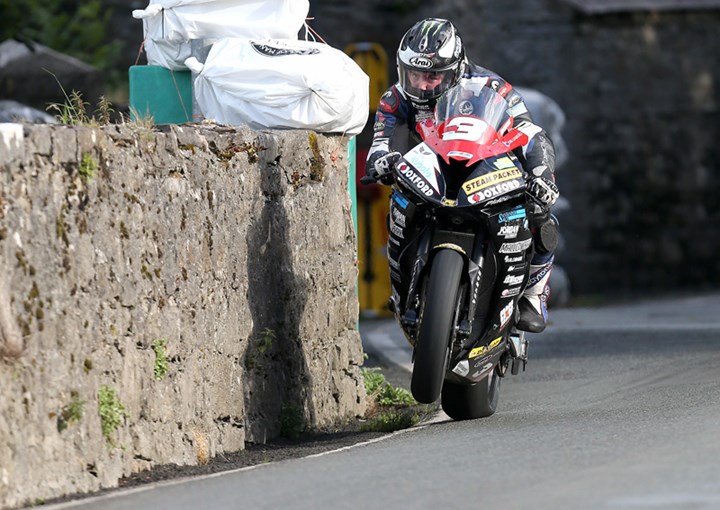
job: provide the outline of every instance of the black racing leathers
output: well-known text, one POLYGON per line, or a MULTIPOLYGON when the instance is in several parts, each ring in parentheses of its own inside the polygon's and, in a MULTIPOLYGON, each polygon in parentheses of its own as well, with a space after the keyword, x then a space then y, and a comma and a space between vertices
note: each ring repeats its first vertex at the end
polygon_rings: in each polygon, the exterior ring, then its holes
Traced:
MULTIPOLYGON (((373 140, 366 163, 366 175, 373 175, 374 164, 376 160, 391 151, 406 152, 422 141, 415 127, 417 123, 433 117, 434 101, 418 103, 407 96, 397 82, 385 92, 380 101, 375 118, 373 140)), ((472 63, 468 63, 463 79, 484 80, 486 86, 491 87, 507 99, 509 105, 508 112, 515 120, 515 126, 523 126, 520 130, 527 134, 529 140, 526 145, 515 150, 515 154, 527 172, 534 177, 544 177, 554 181, 555 152, 553 143, 543 129, 533 123, 531 116, 520 94, 514 90, 512 86, 496 74, 491 71, 472 63)))

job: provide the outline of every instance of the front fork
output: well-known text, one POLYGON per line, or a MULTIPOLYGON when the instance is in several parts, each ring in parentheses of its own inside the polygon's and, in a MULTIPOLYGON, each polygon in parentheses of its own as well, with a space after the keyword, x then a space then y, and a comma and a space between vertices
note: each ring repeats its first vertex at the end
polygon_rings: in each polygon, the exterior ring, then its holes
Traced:
MULTIPOLYGON (((482 232, 475 235, 472 250, 462 251, 465 256, 469 255, 467 276, 468 290, 466 295, 467 303, 467 308, 456 321, 455 327, 457 340, 462 344, 471 334, 474 326, 473 322, 478 305, 478 295, 482 277, 486 246, 485 236, 482 232)), ((406 308, 399 318, 404 329, 414 338, 419 319, 419 312, 421 285, 424 272, 431 255, 435 225, 430 224, 422 233, 418 245, 417 252, 407 292, 408 299, 406 308)), ((391 309, 396 310, 397 305, 391 297, 391 309)), ((481 305, 487 307, 488 303, 481 305)))

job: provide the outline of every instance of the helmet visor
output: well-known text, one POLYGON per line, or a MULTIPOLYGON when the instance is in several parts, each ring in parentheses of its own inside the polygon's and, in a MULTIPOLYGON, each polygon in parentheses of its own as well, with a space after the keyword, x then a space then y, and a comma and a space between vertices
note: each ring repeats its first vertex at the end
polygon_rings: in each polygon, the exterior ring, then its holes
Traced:
POLYGON ((421 100, 428 100, 436 98, 453 85, 456 81, 457 67, 436 71, 420 70, 405 65, 404 63, 400 62, 398 68, 399 84, 407 94, 416 99, 421 100))

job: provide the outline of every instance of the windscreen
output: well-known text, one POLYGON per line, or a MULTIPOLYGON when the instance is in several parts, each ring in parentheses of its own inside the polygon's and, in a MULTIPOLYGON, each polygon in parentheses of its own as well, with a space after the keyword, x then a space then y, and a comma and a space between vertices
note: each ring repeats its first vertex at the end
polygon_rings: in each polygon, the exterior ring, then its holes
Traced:
POLYGON ((461 80, 457 85, 446 92, 438 99, 435 110, 435 125, 439 127, 440 137, 444 140, 465 140, 482 144, 490 144, 498 138, 500 128, 507 129, 510 117, 507 113, 508 105, 506 99, 484 83, 470 80, 461 80))

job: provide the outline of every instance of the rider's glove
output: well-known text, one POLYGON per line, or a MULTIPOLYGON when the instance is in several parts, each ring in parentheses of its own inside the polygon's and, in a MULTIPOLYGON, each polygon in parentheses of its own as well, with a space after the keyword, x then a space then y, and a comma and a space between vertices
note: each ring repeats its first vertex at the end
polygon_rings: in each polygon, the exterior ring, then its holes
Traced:
POLYGON ((545 212, 549 210, 556 202, 559 196, 559 191, 555 183, 549 179, 542 177, 538 177, 534 178, 531 178, 527 186, 527 192, 538 205, 540 205, 545 212))
POLYGON ((394 180, 393 173, 393 169, 395 165, 402 157, 401 153, 397 152, 390 152, 377 159, 374 163, 374 176, 375 180, 387 185, 392 184, 394 180))

